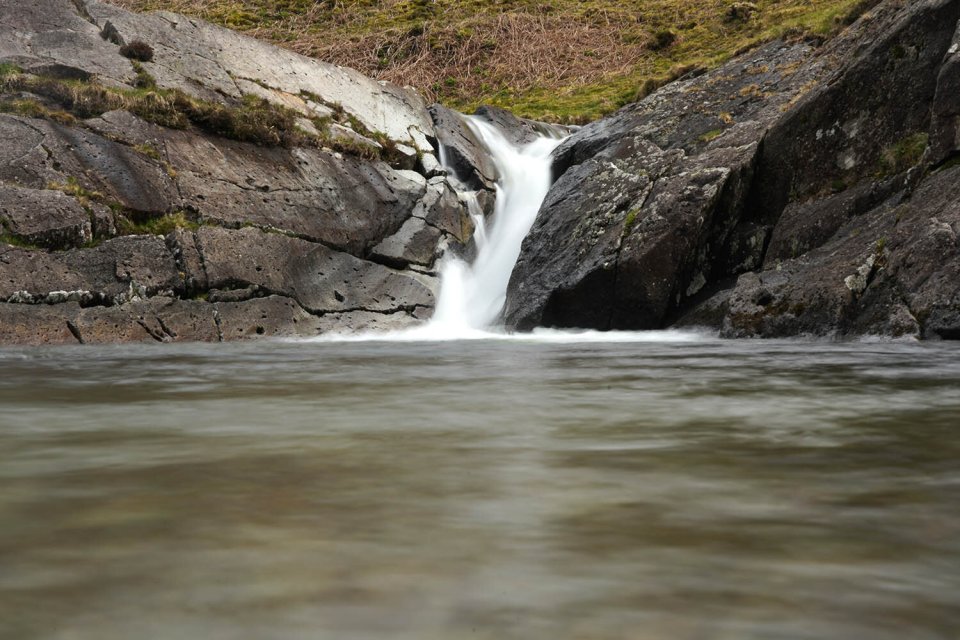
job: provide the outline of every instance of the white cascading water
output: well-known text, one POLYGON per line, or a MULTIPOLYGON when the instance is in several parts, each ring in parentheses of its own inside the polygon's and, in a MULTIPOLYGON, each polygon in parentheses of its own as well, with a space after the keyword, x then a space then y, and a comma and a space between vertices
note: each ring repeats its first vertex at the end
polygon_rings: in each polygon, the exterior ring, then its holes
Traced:
POLYGON ((497 185, 495 211, 488 225, 477 207, 471 212, 476 226, 474 237, 477 251, 475 260, 471 264, 449 256, 441 267, 441 287, 435 315, 425 329, 434 337, 465 337, 478 334, 495 326, 504 307, 507 287, 523 241, 533 224, 540 207, 551 185, 551 152, 562 142, 561 138, 542 137, 524 147, 517 147, 510 143, 496 127, 477 117, 467 117, 467 123, 485 144, 500 175, 497 185))

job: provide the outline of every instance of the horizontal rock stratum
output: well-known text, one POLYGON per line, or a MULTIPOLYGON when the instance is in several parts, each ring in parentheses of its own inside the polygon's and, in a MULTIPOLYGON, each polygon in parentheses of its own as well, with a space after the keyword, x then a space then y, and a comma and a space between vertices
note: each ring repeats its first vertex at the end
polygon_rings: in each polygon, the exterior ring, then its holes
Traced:
MULTIPOLYGON (((410 326, 431 316, 438 289, 437 260, 448 247, 468 253, 473 228, 466 202, 474 200, 491 212, 498 173, 479 140, 458 116, 410 91, 173 13, 133 14, 93 0, 0 1, 0 344, 243 339, 410 326), (441 145, 456 177, 439 165, 441 145)), ((575 133, 555 152, 555 182, 524 245, 508 291, 505 321, 510 328, 656 329, 672 326, 709 326, 726 336, 867 335, 960 339, 960 0, 885 0, 830 42, 778 41, 759 47, 710 72, 692 74, 575 133)), ((540 126, 490 108, 479 112, 517 143, 527 142, 540 126)))

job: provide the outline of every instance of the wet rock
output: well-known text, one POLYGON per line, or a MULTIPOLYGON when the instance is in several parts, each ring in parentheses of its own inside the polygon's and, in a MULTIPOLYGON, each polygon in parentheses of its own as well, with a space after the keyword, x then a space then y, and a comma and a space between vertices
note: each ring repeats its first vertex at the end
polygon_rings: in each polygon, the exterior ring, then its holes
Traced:
POLYGON ((530 144, 541 137, 562 138, 573 133, 573 128, 521 118, 508 111, 501 108, 488 105, 484 105, 476 110, 475 115, 496 126, 513 145, 520 146, 530 144))
POLYGON ((709 310, 720 309, 722 335, 729 337, 779 337, 801 335, 879 335, 955 339, 957 313, 960 308, 960 245, 957 240, 960 216, 960 166, 934 173, 898 205, 885 203, 845 223, 824 245, 793 259, 784 260, 762 272, 742 274, 732 290, 724 292, 701 304, 688 318, 706 314, 715 320, 719 316, 709 310))
POLYGON ((471 189, 481 189, 492 190, 499 176, 498 172, 483 143, 461 115, 436 103, 429 108, 434 123, 438 141, 446 160, 458 179, 471 189))
POLYGON ((467 243, 471 238, 474 231, 474 226, 469 214, 468 206, 460 201, 459 196, 447 180, 439 180, 430 184, 426 194, 414 210, 412 215, 417 218, 421 218, 429 225, 437 229, 459 243, 467 243))
POLYGON ((368 333, 382 333, 405 330, 421 324, 423 320, 410 313, 402 312, 391 314, 381 314, 360 311, 338 314, 328 314, 319 319, 319 329, 321 333, 347 336, 368 333))
MULTIPOLYGON (((787 206, 773 231, 765 257, 764 267, 775 266, 777 262, 796 257, 823 245, 849 220, 874 208, 901 191, 904 186, 904 176, 899 176, 879 182, 869 181, 837 194, 801 203, 796 201, 787 206)), ((888 206, 895 206, 895 200, 888 206)))
POLYGON ((959 24, 945 57, 937 79, 937 87, 932 109, 932 122, 930 132, 930 143, 931 151, 929 161, 933 164, 940 164, 960 152, 960 26, 959 24))

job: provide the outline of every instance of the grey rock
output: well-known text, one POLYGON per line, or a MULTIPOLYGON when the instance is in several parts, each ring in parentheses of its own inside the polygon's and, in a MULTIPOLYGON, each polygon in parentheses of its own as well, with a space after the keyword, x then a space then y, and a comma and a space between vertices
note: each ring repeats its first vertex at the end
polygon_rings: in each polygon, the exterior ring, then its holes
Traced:
POLYGON ((68 323, 79 313, 80 308, 77 302, 54 306, 0 303, 0 344, 41 345, 54 345, 77 344, 78 340, 70 330, 68 323))
POLYGON ((255 286, 267 293, 292 297, 311 313, 324 313, 360 310, 391 313, 402 310, 411 310, 418 306, 434 306, 433 293, 416 278, 320 245, 277 234, 266 233, 250 228, 237 231, 204 227, 196 235, 211 288, 231 289, 255 286))
POLYGON ((138 319, 136 315, 132 313, 128 306, 104 307, 100 306, 81 309, 71 321, 71 325, 82 344, 139 343, 149 343, 160 341, 138 319))
POLYGON ((185 300, 162 297, 156 297, 148 300, 127 305, 127 310, 135 317, 137 322, 146 329, 155 340, 163 342, 211 342, 219 340, 219 335, 213 305, 198 300, 185 300))
POLYGON ((101 194, 104 199, 116 202, 128 209, 149 214, 164 213, 179 208, 180 198, 173 180, 163 167, 129 147, 90 132, 45 121, 0 115, 0 137, 10 142, 0 154, 0 181, 36 189, 44 189, 52 185, 69 186, 73 183, 86 191, 101 194))
POLYGON ((419 162, 419 171, 425 176, 429 178, 440 176, 445 176, 447 173, 445 168, 440 163, 434 154, 430 153, 422 153, 419 162))
POLYGON ((84 302, 120 304, 135 298, 171 293, 184 288, 173 256, 160 236, 127 236, 109 240, 96 247, 51 253, 16 248, 0 244, 0 300, 6 300, 20 292, 27 292, 41 302, 54 293, 69 291, 87 292, 84 302))
POLYGON ((381 144, 356 132, 352 129, 336 123, 331 123, 328 129, 330 137, 335 140, 341 140, 367 147, 378 153, 383 149, 381 144))
POLYGON ((0 27, 0 62, 13 62, 24 68, 38 70, 60 69, 59 75, 64 76, 67 69, 72 69, 76 76, 95 75, 118 84, 132 82, 134 74, 128 60, 117 54, 117 47, 101 38, 100 29, 89 21, 71 0, 41 0, 25 3, 20 0, 0 0, 0 13, 3 17, 0 27))
POLYGON ((470 127, 461 115, 436 103, 429 108, 434 123, 441 156, 458 179, 471 189, 483 189, 492 190, 499 176, 498 172, 482 141, 470 127))
MULTIPOLYGON (((769 239, 773 237, 771 262, 793 253, 824 245, 860 212, 870 209, 904 183, 872 184, 827 203, 817 204, 824 192, 875 180, 880 162, 891 146, 924 130, 937 89, 940 66, 953 40, 960 9, 956 0, 930 0, 909 4, 886 2, 818 51, 805 44, 771 43, 702 76, 679 80, 609 118, 582 128, 555 151, 555 171, 560 177, 544 203, 511 278, 506 307, 508 324, 522 329, 540 325, 610 329, 645 329, 665 327, 717 286, 765 264, 769 239), (819 227, 803 222, 813 215, 819 227)), ((824 333, 843 325, 835 316, 820 316, 824 333)), ((825 297, 851 294, 824 284, 825 297)), ((747 277, 737 291, 756 289, 747 277)), ((744 305, 732 294, 730 308, 744 305)), ((862 257, 845 276, 863 265, 862 257)), ((922 173, 910 173, 914 184, 922 173)), ((767 333, 789 331, 781 326, 767 333)))
POLYGON ((402 269, 412 265, 428 267, 433 265, 438 255, 438 248, 443 234, 436 228, 428 225, 424 219, 414 217, 407 220, 397 233, 389 237, 373 248, 370 254, 370 259, 397 269, 402 269))
POLYGON ((221 341, 246 340, 264 338, 304 338, 317 336, 323 329, 322 320, 304 310, 295 300, 280 296, 271 296, 265 298, 241 302, 215 304, 216 322, 219 329, 221 341))
POLYGON ((393 139, 426 151, 432 151, 425 139, 433 135, 433 128, 423 100, 413 91, 371 79, 353 70, 318 61, 198 20, 167 12, 148 14, 134 14, 100 2, 85 0, 86 11, 102 30, 109 23, 117 38, 126 42, 139 39, 151 44, 155 52, 154 61, 144 65, 161 87, 176 88, 208 99, 239 98, 244 91, 237 83, 241 80, 267 88, 267 98, 286 106, 306 96, 313 96, 327 105, 337 104, 372 131, 378 131, 393 139))
POLYGON ((77 247, 93 239, 91 215, 76 199, 58 191, 25 189, 16 187, 7 187, 0 185, 0 223, 14 236, 22 241, 52 249, 63 249, 77 247))
POLYGON ((425 191, 421 176, 414 180, 382 163, 372 163, 355 158, 334 155, 319 149, 268 149, 249 144, 204 138, 188 134, 172 133, 166 140, 167 155, 178 173, 178 183, 185 202, 206 221, 233 227, 249 224, 287 232, 359 255, 399 229, 425 191))
POLYGON ((203 260, 197 245, 195 234, 187 230, 177 229, 166 236, 166 243, 175 260, 177 268, 184 282, 186 295, 191 295, 208 290, 209 284, 203 260))

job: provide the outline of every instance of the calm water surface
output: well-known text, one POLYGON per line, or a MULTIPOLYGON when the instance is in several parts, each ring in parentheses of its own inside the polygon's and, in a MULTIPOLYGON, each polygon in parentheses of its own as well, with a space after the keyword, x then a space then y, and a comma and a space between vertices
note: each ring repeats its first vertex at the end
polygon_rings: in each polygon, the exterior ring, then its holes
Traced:
POLYGON ((531 639, 716 640, 768 639, 909 640, 960 638, 960 348, 950 345, 723 342, 704 339, 696 342, 556 343, 477 341, 462 343, 336 343, 0 350, 0 637, 76 639, 531 639))

